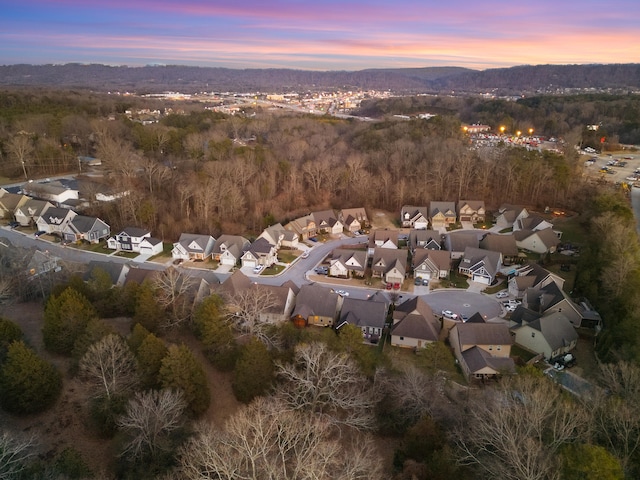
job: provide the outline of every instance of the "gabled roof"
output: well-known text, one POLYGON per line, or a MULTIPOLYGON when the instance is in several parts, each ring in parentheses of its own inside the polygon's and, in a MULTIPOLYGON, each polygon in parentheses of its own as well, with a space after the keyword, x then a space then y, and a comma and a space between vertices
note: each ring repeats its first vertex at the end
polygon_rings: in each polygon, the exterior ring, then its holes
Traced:
POLYGON ((518 255, 518 249, 514 235, 501 235, 488 233, 479 243, 481 249, 499 252, 504 256, 514 257, 518 255))
POLYGON ((347 323, 361 327, 367 326, 368 327, 383 328, 385 324, 387 309, 387 304, 380 302, 372 301, 368 299, 358 299, 348 297, 343 300, 337 328, 340 328, 343 324, 347 323))
POLYGON ((334 318, 338 308, 338 302, 341 297, 336 293, 327 288, 318 285, 306 284, 301 286, 300 290, 296 298, 296 304, 293 312, 293 316, 299 315, 306 319, 311 315, 334 318))
POLYGON ((385 273, 389 272, 391 269, 396 268, 404 275, 406 273, 407 261, 407 251, 403 250, 380 248, 375 248, 373 254, 372 267, 372 271, 385 273))
POLYGON ((418 314, 426 318, 435 319, 431 306, 424 301, 422 297, 416 296, 406 301, 395 307, 393 314, 394 323, 410 314, 418 314))
POLYGON ((229 253, 233 253, 236 258, 239 258, 244 250, 246 250, 250 245, 249 240, 244 237, 236 235, 230 235, 222 234, 216 241, 213 248, 213 253, 218 254, 222 253, 221 246, 226 245, 226 249, 231 250, 234 246, 235 248, 229 253))
POLYGON ((249 249, 252 253, 259 254, 269 254, 276 246, 263 237, 260 237, 254 241, 251 245, 249 249))
POLYGON ((460 200, 457 205, 459 213, 463 208, 467 207, 477 212, 478 211, 482 209, 485 209, 485 202, 481 200, 460 200))
POLYGON ((528 287, 536 287, 546 279, 550 276, 554 283, 560 282, 563 283, 563 279, 562 279, 553 273, 545 269, 537 263, 529 263, 518 269, 519 274, 514 278, 519 289, 523 290, 528 287))
POLYGON ((489 274, 493 276, 497 273, 500 267, 501 257, 501 253, 477 248, 467 247, 464 252, 464 256, 460 263, 460 268, 470 269, 473 271, 476 266, 482 265, 489 274))
POLYGON ((423 263, 427 259, 439 270, 451 270, 451 252, 444 250, 416 249, 412 259, 413 266, 415 267, 423 263))
POLYGON ((442 238, 440 232, 433 230, 420 230, 412 229, 409 233, 409 243, 412 248, 416 248, 419 242, 420 243, 435 242, 440 248, 441 244, 442 238))
POLYGON ((210 235, 206 235, 186 233, 182 233, 178 241, 179 244, 188 252, 201 252, 206 255, 210 253, 216 240, 210 235))
POLYGON ((21 204, 25 203, 29 198, 25 195, 7 192, 6 190, 0 188, 0 210, 5 210, 5 211, 13 213, 16 208, 21 204))
POLYGON ((26 216, 35 217, 39 216, 45 211, 50 208, 53 208, 53 205, 49 202, 44 200, 30 199, 22 205, 15 210, 20 211, 26 216))
POLYGON ((322 210, 324 211, 313 212, 312 215, 316 224, 316 228, 321 228, 332 227, 339 222, 338 217, 334 210, 322 210))
POLYGON ((466 322, 464 323, 457 323, 453 328, 457 329, 461 350, 464 345, 470 346, 485 345, 512 345, 513 339, 506 324, 498 323, 484 323, 466 322))
POLYGON ((442 213, 445 217, 454 218, 456 217, 456 210, 454 202, 445 202, 431 201, 429 207, 429 214, 430 218, 432 218, 439 213, 442 213))
POLYGON ((253 283, 246 275, 239 270, 237 270, 223 282, 220 287, 220 290, 228 295, 233 295, 237 292, 250 288, 253 283))
POLYGON ((109 276, 113 285, 118 285, 124 282, 126 276, 130 269, 128 265, 122 263, 118 263, 103 261, 91 261, 87 266, 86 272, 83 277, 83 280, 87 281, 92 278, 92 274, 95 269, 100 269, 107 273, 109 276))
POLYGON ((463 252, 468 247, 472 247, 477 248, 479 244, 478 236, 475 232, 455 231, 448 233, 445 237, 445 247, 452 252, 463 252))
POLYGON ((414 221, 422 216, 427 221, 429 216, 429 211, 427 206, 422 206, 404 205, 401 210, 401 221, 409 221, 416 222, 414 221))
POLYGON ((377 229, 370 232, 369 239, 369 248, 375 248, 377 244, 381 242, 384 243, 390 242, 397 247, 398 243, 399 230, 395 229, 377 229))
POLYGON ((46 224, 51 225, 61 225, 72 217, 76 216, 76 213, 74 211, 64 208, 51 207, 47 209, 40 217, 46 224))
POLYGON ((73 229, 79 233, 84 233, 89 232, 95 228, 95 225, 100 223, 108 228, 108 225, 97 217, 86 216, 82 215, 77 215, 71 220, 70 225, 73 229))
POLYGON ((311 228, 317 228, 316 223, 312 214, 309 214, 302 217, 299 217, 289 222, 284 229, 290 230, 295 232, 300 235, 307 233, 311 228))
POLYGON ((425 317, 419 314, 412 313, 407 315, 394 325, 391 330, 392 335, 424 340, 432 342, 437 341, 439 337, 440 327, 439 323, 433 319, 425 317))
POLYGON ((555 312, 548 315, 544 315, 533 321, 527 324, 532 328, 540 331, 550 346, 553 351, 569 345, 578 339, 578 334, 570 321, 563 313, 555 312))
POLYGON ((338 261, 350 270, 363 271, 366 267, 366 263, 367 255, 365 251, 359 250, 339 249, 335 249, 332 253, 331 261, 333 262, 338 261))
POLYGON ((496 372, 513 373, 515 372, 515 365, 513 359, 509 357, 494 357, 488 352, 478 347, 474 347, 462 352, 463 359, 472 375, 479 372, 487 367, 496 372))
POLYGON ((543 225, 551 223, 540 217, 534 214, 529 216, 518 220, 518 225, 520 229, 531 230, 536 230, 540 228, 538 228, 541 224, 543 225))
POLYGON ((150 231, 146 229, 135 227, 127 227, 121 231, 118 235, 120 236, 124 234, 125 235, 131 237, 143 237, 146 235, 150 235, 150 231))
POLYGON ((348 221, 350 217, 355 220, 359 221, 361 223, 368 222, 367 214, 365 208, 361 207, 355 208, 342 209, 340 212, 340 219, 346 224, 350 224, 352 220, 348 221))

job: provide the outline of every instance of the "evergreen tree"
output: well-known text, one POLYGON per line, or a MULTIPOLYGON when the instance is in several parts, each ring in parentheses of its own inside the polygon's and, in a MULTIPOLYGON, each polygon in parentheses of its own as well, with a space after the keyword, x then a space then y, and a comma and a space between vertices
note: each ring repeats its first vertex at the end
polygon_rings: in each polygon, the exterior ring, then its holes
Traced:
POLYGON ((177 346, 173 344, 168 350, 167 354, 162 361, 159 378, 163 388, 181 390, 188 405, 187 409, 193 416, 198 416, 205 412, 209 406, 210 400, 210 393, 205 372, 200 364, 186 345, 177 346))
POLYGON ((274 365, 273 360, 268 350, 264 344, 253 337, 251 341, 241 348, 239 357, 234 370, 234 377, 232 385, 234 393, 239 400, 246 403, 250 402, 255 397, 265 394, 272 385, 274 378, 274 365))
POLYGON ((197 335, 203 343, 205 350, 205 354, 210 361, 218 368, 224 371, 229 371, 233 369, 237 358, 237 347, 233 331, 222 312, 222 300, 217 296, 209 296, 199 305, 194 313, 194 327, 197 335))
POLYGON ((0 317, 0 363, 2 363, 6 355, 7 349, 12 342, 21 340, 23 336, 22 330, 17 324, 6 318, 0 317))
POLYGON ((159 375, 163 360, 167 354, 168 349, 163 341, 153 334, 149 334, 142 342, 136 353, 140 373, 140 377, 143 388, 155 388, 159 387, 159 375))
POLYGON ((44 313, 43 340, 46 348, 51 352, 65 354, 71 354, 77 340, 84 332, 89 321, 97 317, 95 310, 87 299, 73 288, 67 288, 58 296, 51 296, 47 302, 44 313))
POLYGON ((62 388, 62 382, 61 375, 55 367, 41 358, 21 341, 16 341, 9 346, 5 362, 0 369, 0 404, 5 410, 15 413, 35 413, 45 410, 55 402, 62 388))

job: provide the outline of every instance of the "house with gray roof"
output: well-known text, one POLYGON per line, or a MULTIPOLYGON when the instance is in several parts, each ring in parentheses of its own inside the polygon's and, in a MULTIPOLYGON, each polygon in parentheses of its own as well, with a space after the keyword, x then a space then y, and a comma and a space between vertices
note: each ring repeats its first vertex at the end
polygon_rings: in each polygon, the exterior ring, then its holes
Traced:
POLYGON ((277 262, 277 247, 264 237, 258 237, 250 246, 247 251, 245 251, 241 258, 242 266, 252 268, 261 265, 268 267, 277 262))
POLYGON ((83 276, 83 281, 88 281, 94 278, 95 272, 99 270, 106 273, 109 277, 113 286, 123 286, 130 269, 129 265, 121 263, 117 263, 104 261, 90 261, 83 276))
MULTIPOLYGON (((543 354, 546 360, 568 353, 577 345, 578 335, 575 328, 567 317, 562 312, 552 312, 548 314, 542 315, 532 312, 527 315, 522 315, 516 323, 511 327, 511 331, 515 334, 515 343, 520 346, 532 352, 539 354, 543 354)), ((516 309, 526 310, 521 306, 516 309)))
POLYGON ((502 254, 503 264, 508 265, 512 264, 517 260, 519 252, 517 244, 514 236, 509 234, 503 235, 488 233, 480 240, 479 245, 480 248, 486 250, 499 252, 502 254))
POLYGON ((62 232, 64 240, 68 242, 77 242, 84 241, 95 244, 100 242, 100 240, 107 239, 110 234, 110 226, 100 219, 96 217, 81 215, 76 215, 66 226, 62 232))
POLYGON ((416 249, 412 257, 412 262, 413 274, 415 278, 432 279, 448 278, 451 270, 451 256, 449 251, 443 250, 416 249))
POLYGON ((341 278, 360 277, 364 277, 367 264, 367 253, 362 250, 340 249, 335 249, 331 255, 329 270, 329 275, 341 278))
POLYGON ((518 248, 528 251, 541 254, 555 252, 560 241, 557 233, 550 228, 546 228, 546 229, 534 231, 530 230, 520 230, 512 234, 515 237, 518 248))
POLYGON ((391 331, 391 345, 406 348, 423 348, 430 344, 439 340, 441 329, 440 323, 436 318, 430 306, 420 297, 414 297, 397 306, 393 312, 393 325, 391 331))
POLYGON ((377 344, 382 335, 386 320, 388 309, 388 303, 366 299, 358 299, 349 297, 344 298, 339 317, 336 323, 336 331, 347 324, 358 326, 362 331, 364 341, 370 343, 377 344))
POLYGON ((510 294, 517 298, 522 298, 527 289, 532 288, 541 288, 551 283, 555 283, 561 289, 563 288, 565 279, 545 269, 537 263, 528 263, 510 272, 510 277, 508 281, 508 290, 510 294))
POLYGON ((369 256, 373 255, 374 249, 378 248, 389 249, 398 249, 399 231, 396 229, 377 229, 370 232, 369 239, 368 250, 367 252, 369 256))
POLYGON ((297 218, 288 223, 284 227, 284 229, 293 232, 303 241, 317 236, 318 231, 316 222, 312 214, 309 214, 302 217, 297 218))
POLYGON ((135 227, 127 227, 116 235, 111 237, 107 241, 107 245, 109 249, 140 253, 141 250, 140 245, 144 238, 151 238, 151 232, 147 229, 135 227))
POLYGON ((12 219, 16 218, 14 216, 15 210, 19 207, 23 205, 29 200, 28 196, 21 194, 8 192, 8 191, 0 187, 0 218, 13 220, 12 219))
POLYGON ((418 230, 427 230, 429 223, 429 211, 427 206, 422 206, 404 205, 401 210, 401 223, 403 228, 410 228, 418 230))
POLYGON ((580 308, 557 284, 553 282, 539 288, 528 288, 522 298, 522 303, 525 307, 542 314, 548 314, 554 312, 563 313, 571 322, 576 327, 581 325, 583 316, 580 308))
POLYGON ((182 233, 179 238, 178 242, 173 244, 172 255, 172 259, 178 259, 194 261, 203 261, 210 257, 215 243, 215 238, 210 235, 182 233))
POLYGON ((475 248, 479 248, 479 241, 478 234, 474 231, 457 230, 447 233, 444 237, 444 246, 451 254, 452 260, 456 260, 462 257, 466 248, 470 247, 475 248))
POLYGON ((429 218, 432 229, 444 229, 449 226, 456 223, 457 217, 455 202, 431 201, 429 207, 429 218))
POLYGON ((67 226, 77 214, 74 211, 64 208, 53 207, 48 209, 40 215, 36 221, 36 226, 38 230, 51 234, 62 236, 67 226))
POLYGON ((513 228, 514 224, 520 219, 528 217, 529 213, 525 207, 514 205, 507 204, 500 206, 495 215, 495 224, 502 229, 513 228))
POLYGON ((47 201, 43 200, 29 199, 15 209, 14 214, 15 220, 22 226, 28 226, 35 225, 38 218, 50 208, 54 208, 53 204, 47 201))
POLYGON ((458 268, 460 274, 468 276, 472 281, 488 285, 493 283, 496 275, 502 267, 502 253, 477 248, 467 247, 458 268))
POLYGON ((213 260, 219 261, 221 265, 233 266, 237 265, 245 251, 248 250, 251 244, 249 240, 244 237, 236 235, 231 235, 223 234, 216 240, 211 253, 213 260))
POLYGON ((449 342, 454 351, 454 355, 467 379, 483 379, 492 378, 502 374, 515 372, 515 365, 510 356, 513 340, 507 325, 500 323, 467 323, 457 322, 449 332, 449 342))
POLYGON ((460 200, 457 204, 458 217, 461 222, 481 223, 485 221, 486 212, 484 200, 460 200))
POLYGON ((358 208, 354 208, 342 209, 339 214, 339 219, 347 231, 352 232, 356 232, 369 226, 369 222, 365 208, 360 207, 358 208))
POLYGON ((306 284, 301 286, 295 301, 295 306, 292 313, 292 320, 297 324, 311 325, 327 327, 332 327, 337 319, 343 302, 343 297, 329 289, 316 284, 306 284))
POLYGON ((344 226, 339 219, 339 215, 334 210, 330 209, 331 210, 325 210, 312 213, 318 232, 331 234, 334 235, 342 234, 344 226))
POLYGON ((427 249, 438 250, 442 249, 442 236, 438 231, 426 229, 420 230, 414 229, 410 230, 407 243, 409 248, 412 252, 417 249, 427 249))
POLYGON ((382 278, 384 282, 392 284, 402 284, 407 274, 407 250, 394 250, 386 248, 375 248, 373 255, 371 268, 372 276, 382 278))

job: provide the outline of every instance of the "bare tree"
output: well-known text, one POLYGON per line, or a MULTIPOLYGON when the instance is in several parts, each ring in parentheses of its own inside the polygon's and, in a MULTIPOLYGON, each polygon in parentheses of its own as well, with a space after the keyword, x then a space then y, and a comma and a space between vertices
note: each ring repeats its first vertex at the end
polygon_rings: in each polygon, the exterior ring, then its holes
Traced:
POLYGON ((327 417, 332 422, 344 424, 360 429, 370 429, 374 427, 375 420, 373 410, 377 399, 376 394, 370 383, 360 371, 356 363, 346 354, 329 350, 326 344, 318 342, 296 346, 293 362, 285 364, 281 363, 277 365, 277 373, 282 381, 276 391, 276 395, 292 408, 309 411, 323 417, 327 417))
POLYGON ((170 328, 182 324, 189 319, 193 309, 194 295, 194 291, 196 284, 196 280, 188 273, 179 271, 173 266, 162 271, 154 276, 153 285, 156 290, 156 299, 159 304, 168 311, 169 315, 163 328, 170 328))
POLYGON ((471 399, 464 425, 460 425, 455 437, 460 453, 460 462, 480 469, 490 478, 499 478, 517 480, 550 480, 559 478, 558 451, 562 445, 585 437, 589 418, 580 405, 565 397, 557 386, 538 377, 521 376, 516 379, 505 381, 498 390, 484 390, 483 397, 471 399))
POLYGON ((114 396, 128 391, 136 385, 138 381, 136 360, 134 356, 124 339, 118 335, 111 334, 104 337, 99 341, 90 346, 85 355, 81 358, 79 366, 81 375, 91 383, 96 391, 97 397, 104 393, 109 400, 114 396))
POLYGON ((125 414, 117 419, 117 425, 127 433, 129 437, 123 450, 122 455, 138 458, 148 453, 153 456, 170 451, 173 447, 170 437, 171 433, 182 427, 184 419, 183 415, 187 404, 181 391, 165 389, 160 391, 154 390, 137 393, 135 397, 129 401, 125 414))
POLYGON ((249 335, 254 336, 264 343, 267 347, 273 347, 277 346, 277 342, 276 338, 270 334, 269 324, 263 320, 263 314, 277 305, 277 299, 269 288, 259 285, 254 285, 249 288, 240 290, 229 296, 227 300, 227 310, 229 320, 237 331, 249 335))
POLYGON ((8 480, 18 478, 21 472, 26 469, 28 460, 35 455, 33 448, 35 445, 35 441, 33 437, 21 439, 11 436, 7 431, 0 433, 0 480, 8 480))
POLYGON ((274 399, 261 397, 237 413, 227 421, 223 430, 217 431, 205 426, 181 451, 181 474, 190 479, 214 478, 224 480, 247 480, 259 478, 273 480, 312 480, 328 478, 342 480, 381 479, 380 463, 376 458, 377 454, 370 440, 356 432, 352 442, 340 441, 337 430, 330 423, 307 411, 291 411, 274 399))
POLYGON ((25 179, 28 179, 26 165, 30 155, 33 153, 34 149, 33 141, 30 135, 23 133, 22 134, 18 134, 10 138, 6 145, 8 151, 16 160, 22 168, 25 179))

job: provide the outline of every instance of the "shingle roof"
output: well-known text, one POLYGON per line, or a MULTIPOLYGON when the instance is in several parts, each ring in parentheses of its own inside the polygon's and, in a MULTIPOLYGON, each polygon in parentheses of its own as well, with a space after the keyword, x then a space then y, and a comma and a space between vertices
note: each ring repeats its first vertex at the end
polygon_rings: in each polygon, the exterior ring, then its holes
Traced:
POLYGON ((338 325, 339 326, 344 322, 361 327, 364 326, 370 327, 383 328, 385 323, 387 311, 387 305, 381 302, 371 301, 367 299, 358 299, 348 297, 343 300, 338 325))
POLYGON ((406 316, 392 327, 392 335, 419 339, 434 342, 438 340, 439 336, 440 326, 436 321, 430 320, 421 315, 412 313, 406 316))

